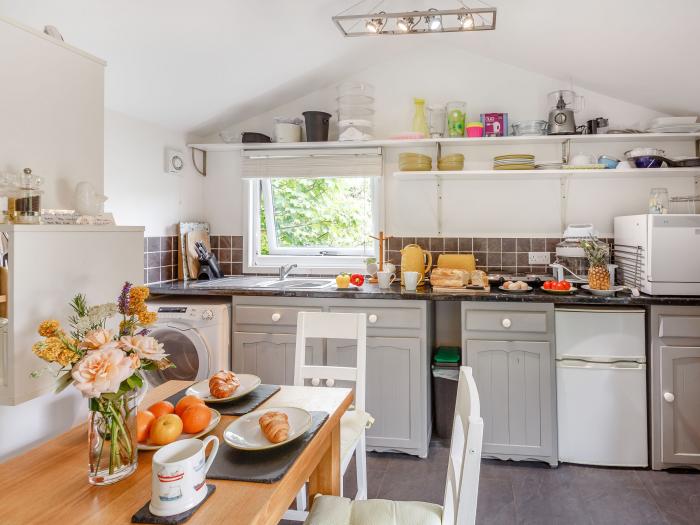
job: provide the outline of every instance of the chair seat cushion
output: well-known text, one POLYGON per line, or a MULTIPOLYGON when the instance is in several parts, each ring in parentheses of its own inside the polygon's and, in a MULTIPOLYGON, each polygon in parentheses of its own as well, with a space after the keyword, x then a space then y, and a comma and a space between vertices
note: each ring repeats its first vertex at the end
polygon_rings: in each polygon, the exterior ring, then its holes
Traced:
POLYGON ((442 515, 442 507, 436 504, 411 501, 392 501, 380 499, 359 501, 352 501, 347 498, 328 496, 318 496, 314 500, 312 509, 304 525, 441 525, 442 515))
POLYGON ((370 427, 374 420, 371 415, 363 411, 357 410, 345 411, 341 419, 340 427, 341 447, 341 459, 345 459, 354 449, 360 438, 363 429, 370 427))

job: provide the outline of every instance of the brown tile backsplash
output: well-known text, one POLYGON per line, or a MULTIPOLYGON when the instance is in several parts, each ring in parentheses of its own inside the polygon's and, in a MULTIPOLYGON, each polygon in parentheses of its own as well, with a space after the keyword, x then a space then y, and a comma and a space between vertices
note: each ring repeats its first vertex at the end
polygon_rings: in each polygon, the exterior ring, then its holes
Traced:
MULTIPOLYGON (((178 238, 174 236, 166 236, 162 237, 144 237, 144 282, 149 284, 177 279, 178 253, 178 238)), ((215 235, 210 237, 211 248, 218 260, 225 275, 238 275, 242 274, 243 244, 243 236, 219 236, 215 235)))

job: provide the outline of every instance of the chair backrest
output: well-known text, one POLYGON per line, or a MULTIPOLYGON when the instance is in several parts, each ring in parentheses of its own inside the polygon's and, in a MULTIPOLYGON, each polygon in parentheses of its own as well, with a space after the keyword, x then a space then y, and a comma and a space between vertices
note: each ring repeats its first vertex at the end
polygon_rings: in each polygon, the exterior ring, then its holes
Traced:
POLYGON ((471 525, 475 524, 481 457, 483 430, 483 421, 480 415, 480 402, 471 367, 461 366, 459 372, 459 379, 450 450, 442 520, 442 525, 471 525))
POLYGON ((311 379, 313 384, 319 384, 318 380, 325 380, 327 386, 333 386, 336 381, 349 381, 355 383, 355 407, 361 411, 365 411, 366 343, 366 313, 300 312, 298 316, 295 355, 294 384, 298 386, 304 385, 306 379, 311 379), (310 338, 356 340, 356 367, 309 365, 305 364, 306 348, 306 341, 310 338))

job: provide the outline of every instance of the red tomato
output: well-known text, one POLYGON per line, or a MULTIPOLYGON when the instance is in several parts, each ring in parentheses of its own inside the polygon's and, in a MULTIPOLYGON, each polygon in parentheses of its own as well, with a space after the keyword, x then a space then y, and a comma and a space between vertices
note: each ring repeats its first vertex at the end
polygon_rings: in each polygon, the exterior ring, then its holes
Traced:
POLYGON ((547 290, 551 290, 552 288, 553 282, 551 281, 545 281, 544 285, 543 283, 543 288, 547 290))
POLYGON ((567 291, 571 289, 571 284, 567 281, 563 281, 564 285, 564 287, 563 289, 567 291))
POLYGON ((553 289, 559 291, 566 291, 567 289, 566 285, 568 284, 564 281, 559 281, 553 285, 553 289))
POLYGON ((362 286, 364 282, 364 276, 360 274, 352 274, 350 278, 350 283, 358 287, 362 286))

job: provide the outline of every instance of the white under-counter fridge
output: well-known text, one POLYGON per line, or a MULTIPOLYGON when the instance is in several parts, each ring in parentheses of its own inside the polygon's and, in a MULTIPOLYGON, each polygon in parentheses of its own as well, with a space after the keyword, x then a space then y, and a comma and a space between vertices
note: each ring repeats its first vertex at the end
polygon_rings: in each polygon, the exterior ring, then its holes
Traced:
POLYGON ((572 463, 608 466, 643 467, 648 465, 645 311, 636 308, 610 307, 568 307, 555 309, 556 346, 556 365, 559 461, 572 463))

